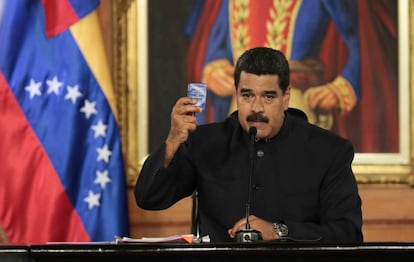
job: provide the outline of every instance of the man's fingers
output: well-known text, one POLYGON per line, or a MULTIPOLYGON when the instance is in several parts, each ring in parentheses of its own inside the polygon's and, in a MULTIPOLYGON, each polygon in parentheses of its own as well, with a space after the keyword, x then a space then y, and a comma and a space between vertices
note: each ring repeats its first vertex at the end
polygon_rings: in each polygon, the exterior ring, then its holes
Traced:
POLYGON ((245 229, 246 223, 246 222, 245 218, 243 218, 241 219, 235 223, 233 227, 232 228, 228 230, 228 234, 233 238, 236 234, 237 231, 245 229))

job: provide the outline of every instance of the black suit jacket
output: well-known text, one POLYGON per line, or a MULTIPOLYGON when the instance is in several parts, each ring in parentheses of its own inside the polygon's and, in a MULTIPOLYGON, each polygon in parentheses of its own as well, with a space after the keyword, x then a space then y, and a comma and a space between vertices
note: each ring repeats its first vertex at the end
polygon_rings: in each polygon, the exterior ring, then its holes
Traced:
MULTIPOLYGON (((284 123, 279 133, 273 138, 266 141, 262 140, 254 143, 254 163, 251 192, 251 214, 271 222, 284 222, 289 227, 289 237, 298 240, 315 240, 341 242, 349 242, 362 241, 362 224, 361 203, 355 178, 351 168, 354 152, 352 144, 344 139, 298 118, 286 115, 284 123)), ((248 134, 240 127, 236 112, 223 122, 199 126, 190 136, 186 143, 182 144, 168 168, 162 168, 165 145, 161 145, 146 160, 141 171, 135 190, 136 201, 141 208, 155 210, 168 208, 182 198, 191 195, 197 188, 199 196, 200 231, 202 235, 209 235, 213 242, 233 241, 227 234, 227 230, 233 226, 235 222, 245 216, 245 208, 248 197, 249 176, 251 172, 251 158, 249 154, 250 140, 248 134)))

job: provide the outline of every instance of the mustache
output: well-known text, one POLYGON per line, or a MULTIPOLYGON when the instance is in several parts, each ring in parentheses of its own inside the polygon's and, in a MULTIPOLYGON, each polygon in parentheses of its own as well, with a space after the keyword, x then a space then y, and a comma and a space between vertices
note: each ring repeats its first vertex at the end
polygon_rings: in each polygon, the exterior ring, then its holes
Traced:
POLYGON ((252 114, 246 117, 246 119, 249 123, 250 121, 257 122, 263 122, 267 123, 269 122, 269 118, 266 117, 259 113, 255 113, 257 114, 252 114))

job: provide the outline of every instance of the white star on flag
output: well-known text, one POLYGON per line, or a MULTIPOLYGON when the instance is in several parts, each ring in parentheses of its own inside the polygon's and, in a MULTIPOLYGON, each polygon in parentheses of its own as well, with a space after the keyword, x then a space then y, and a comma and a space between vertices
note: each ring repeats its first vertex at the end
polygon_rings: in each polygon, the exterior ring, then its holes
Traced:
POLYGON ((109 161, 109 157, 111 156, 112 152, 108 149, 108 145, 105 144, 102 148, 98 148, 96 149, 98 153, 97 161, 104 160, 107 164, 109 161))
POLYGON ((100 119, 96 125, 92 125, 91 128, 94 132, 94 137, 97 138, 99 136, 105 137, 106 135, 106 133, 107 125, 104 125, 102 121, 100 119))
POLYGON ((85 200, 84 201, 88 203, 88 207, 90 211, 94 206, 95 206, 99 207, 100 205, 99 201, 100 199, 101 194, 99 193, 95 194, 90 190, 89 189, 89 193, 87 197, 83 199, 85 200))
POLYGON ((90 102, 90 101, 86 99, 84 105, 80 110, 81 112, 85 113, 86 118, 89 119, 92 114, 97 114, 97 111, 95 107, 96 106, 96 102, 90 102))
POLYGON ((41 96, 40 85, 41 87, 41 82, 37 82, 37 84, 32 78, 30 81, 30 85, 29 85, 25 87, 25 91, 26 91, 30 93, 30 99, 31 99, 36 95, 41 96))
POLYGON ((79 90, 78 91, 79 87, 78 85, 73 86, 69 86, 68 84, 67 89, 67 93, 65 97, 63 98, 66 100, 70 99, 71 100, 73 104, 75 104, 77 99, 78 98, 82 96, 82 94, 79 90))
POLYGON ((59 94, 59 89, 62 85, 62 82, 59 82, 57 78, 57 76, 54 76, 52 80, 47 80, 46 83, 48 86, 47 94, 54 93, 57 95, 59 94))
POLYGON ((96 174, 96 179, 94 181, 95 184, 100 184, 101 188, 104 189, 105 189, 106 184, 111 182, 111 180, 108 175, 108 171, 106 170, 102 171, 97 171, 96 174))

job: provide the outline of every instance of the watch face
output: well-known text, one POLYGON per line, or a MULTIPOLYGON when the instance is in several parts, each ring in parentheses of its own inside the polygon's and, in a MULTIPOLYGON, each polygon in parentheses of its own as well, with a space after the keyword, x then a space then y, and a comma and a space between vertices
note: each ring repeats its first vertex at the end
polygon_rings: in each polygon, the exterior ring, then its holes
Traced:
POLYGON ((288 234, 288 227, 284 224, 280 223, 276 223, 274 224, 276 233, 280 236, 278 237, 286 237, 288 234))

